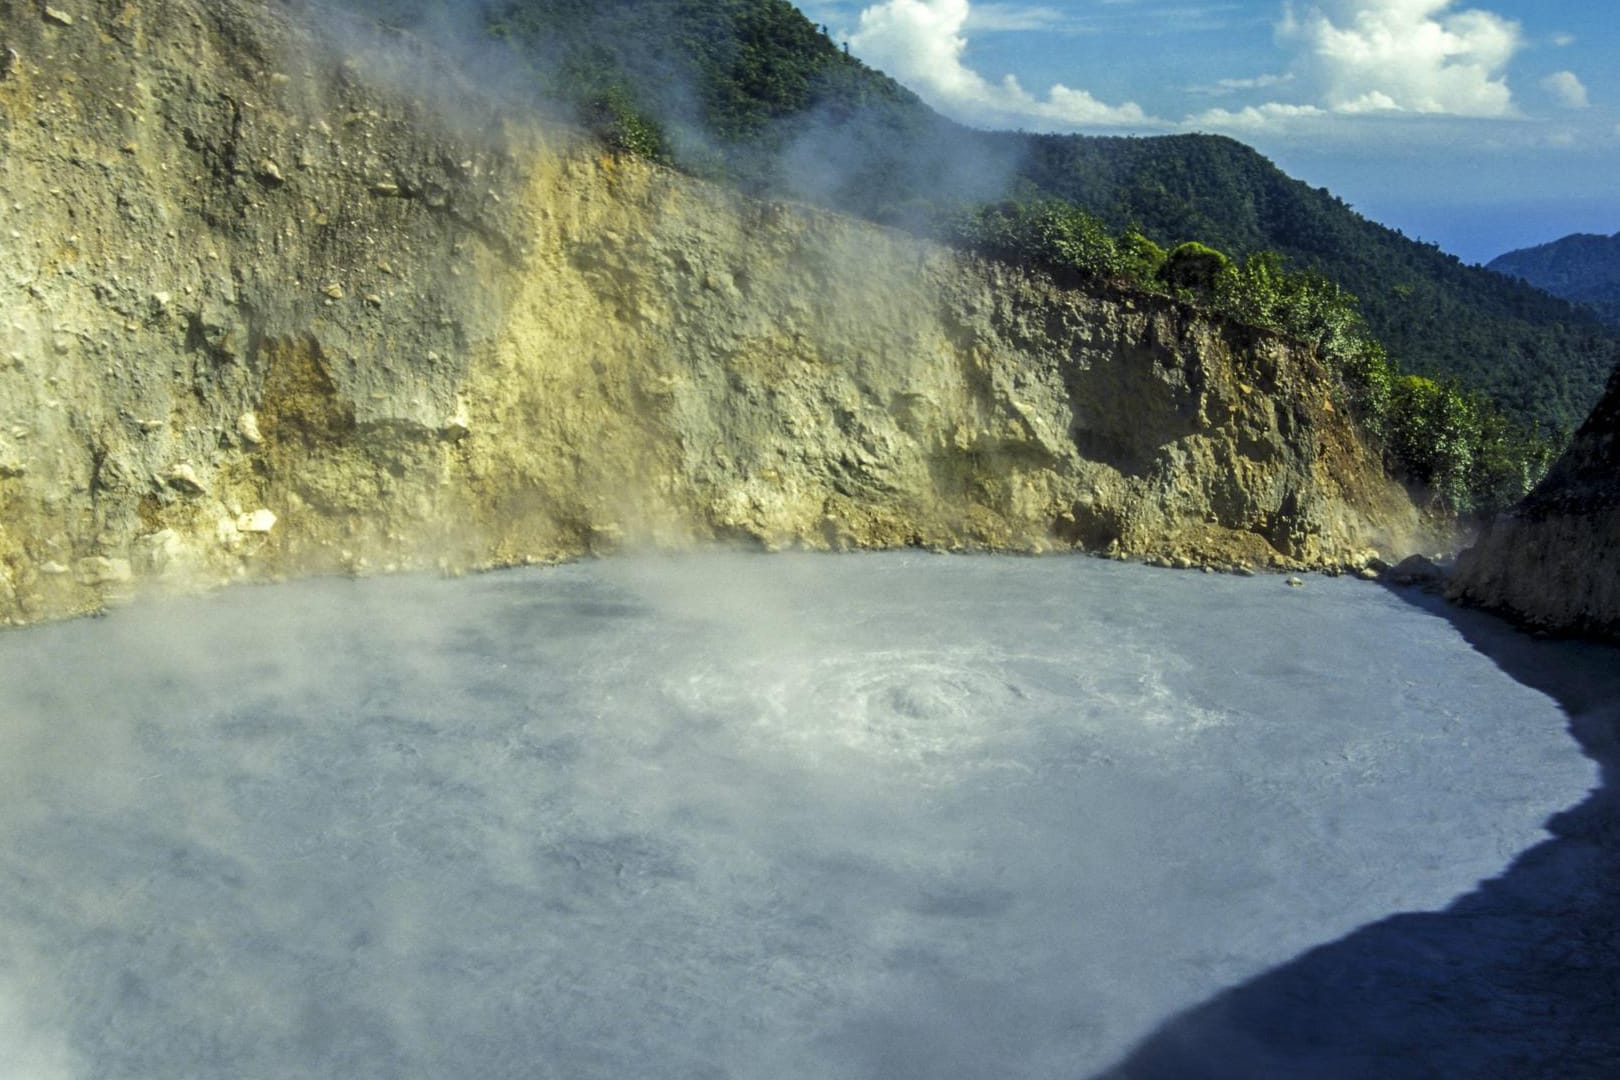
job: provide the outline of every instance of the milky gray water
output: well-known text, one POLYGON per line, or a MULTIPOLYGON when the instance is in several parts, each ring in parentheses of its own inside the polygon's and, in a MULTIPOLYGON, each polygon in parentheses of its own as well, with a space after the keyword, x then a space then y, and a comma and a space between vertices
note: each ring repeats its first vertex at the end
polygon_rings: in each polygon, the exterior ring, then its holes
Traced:
POLYGON ((320 581, 137 604, 108 617, 0 635, 0 1078, 70 1078, 1082 1078, 1106 1069, 1182 1010, 1389 915, 1440 910, 1548 838, 1544 825, 1599 783, 1558 702, 1505 673, 1443 618, 1362 581, 1203 576, 1084 560, 891 556, 720 556, 599 562, 454 580, 320 581))

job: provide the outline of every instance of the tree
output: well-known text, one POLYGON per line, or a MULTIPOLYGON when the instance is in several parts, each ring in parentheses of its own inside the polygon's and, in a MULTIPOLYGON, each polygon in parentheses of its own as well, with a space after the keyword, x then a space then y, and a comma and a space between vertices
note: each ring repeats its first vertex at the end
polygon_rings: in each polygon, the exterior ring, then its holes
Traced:
POLYGON ((1170 251, 1158 272, 1159 278, 1173 289, 1188 290, 1198 293, 1212 293, 1223 278, 1231 273, 1232 265, 1230 258, 1223 253, 1196 241, 1189 241, 1178 245, 1170 251))

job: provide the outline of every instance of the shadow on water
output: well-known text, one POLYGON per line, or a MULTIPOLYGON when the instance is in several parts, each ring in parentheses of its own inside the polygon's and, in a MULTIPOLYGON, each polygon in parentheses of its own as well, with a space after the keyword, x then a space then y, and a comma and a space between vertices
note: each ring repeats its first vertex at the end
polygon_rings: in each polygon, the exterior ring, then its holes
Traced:
MULTIPOLYGON (((1458 608, 1416 590, 1404 590, 1401 598, 1451 623, 1470 644, 1516 680, 1557 700, 1569 718, 1571 734, 1601 769, 1601 783, 1582 804, 1554 816, 1545 826, 1552 838, 1520 854, 1503 872, 1441 911, 1397 914, 1319 946, 1166 1022, 1098 1080, 1196 1080, 1200 1078, 1579 1078, 1620 1078, 1620 650, 1598 644, 1535 639, 1484 613, 1458 608)), ((1491 777, 1481 776, 1481 802, 1488 805, 1491 777)))

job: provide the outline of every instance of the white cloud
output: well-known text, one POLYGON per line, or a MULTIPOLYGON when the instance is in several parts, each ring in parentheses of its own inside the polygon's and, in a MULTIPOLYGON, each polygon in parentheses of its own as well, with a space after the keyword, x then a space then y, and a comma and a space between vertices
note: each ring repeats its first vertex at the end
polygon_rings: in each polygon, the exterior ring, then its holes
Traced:
POLYGON ((965 23, 967 29, 975 31, 994 32, 1012 31, 1017 32, 1062 30, 1070 22, 1063 13, 1051 7, 1043 6, 1029 6, 995 3, 981 3, 972 8, 965 23))
POLYGON ((1587 89, 1576 75, 1569 71, 1560 71, 1547 76, 1541 82, 1541 87, 1556 98, 1565 107, 1573 109, 1584 109, 1590 105, 1587 89))
MULTIPOLYGON (((1493 13, 1476 9, 1456 10, 1456 0, 1285 0, 1283 18, 1276 28, 1277 43, 1296 52, 1287 80, 1311 103, 1275 101, 1239 109, 1215 109, 1188 118, 1187 123, 1248 133, 1322 132, 1321 120, 1328 116, 1373 118, 1398 115, 1444 118, 1500 119, 1518 115, 1504 74, 1511 59, 1524 43, 1519 24, 1493 13)), ((1221 79, 1218 93, 1267 88, 1268 79, 1221 79)))
POLYGON ((1301 69, 1319 82, 1326 108, 1341 113, 1402 112, 1470 117, 1506 117, 1514 115, 1512 96, 1505 78, 1506 66, 1524 42, 1519 24, 1488 11, 1474 9, 1455 11, 1455 0, 1323 0, 1298 9, 1290 1, 1277 34, 1281 42, 1302 47, 1301 69))
POLYGON ((1043 99, 1031 94, 1010 74, 994 83, 964 63, 967 41, 961 34, 973 14, 968 0, 886 0, 861 12, 858 29, 850 40, 851 48, 866 61, 888 72, 944 112, 966 122, 991 126, 1037 126, 1054 129, 1106 126, 1162 126, 1135 103, 1106 104, 1084 90, 1054 84, 1043 99))
POLYGON ((1188 93, 1204 97, 1225 97, 1249 91, 1272 89, 1285 86, 1294 80, 1294 75, 1290 74, 1270 74, 1245 78, 1223 78, 1210 85, 1193 85, 1185 88, 1188 93))
POLYGON ((1299 121, 1315 119, 1328 115, 1326 111, 1314 105, 1298 105, 1273 102, 1236 110, 1212 109, 1189 119, 1187 124, 1196 127, 1247 132, 1265 131, 1270 132, 1293 125, 1299 121))
POLYGON ((1567 32, 1561 32, 1553 35, 1551 39, 1553 45, 1557 47, 1564 48, 1574 45, 1578 40, 1576 36, 1567 32))
POLYGON ((1285 84, 1293 80, 1293 76, 1289 74, 1269 74, 1251 78, 1227 78, 1218 80, 1217 86, 1224 90, 1263 89, 1285 84))
MULTIPOLYGON (((1057 83, 1042 93, 1028 91, 1012 73, 990 78, 969 64, 968 34, 1004 31, 1053 34, 1084 31, 1101 8, 1168 15, 1167 7, 1140 5, 1141 0, 1093 0, 1092 14, 1080 19, 1054 0, 973 3, 969 0, 877 0, 862 9, 850 46, 865 60, 897 77, 945 114, 978 126, 1063 131, 1107 128, 1224 130, 1245 139, 1259 135, 1361 142, 1393 138, 1414 144, 1457 137, 1457 123, 1467 123, 1471 140, 1487 140, 1501 119, 1522 119, 1506 77, 1511 61, 1529 43, 1519 23, 1494 12, 1466 6, 1469 0, 1282 0, 1283 15, 1274 32, 1287 64, 1275 73, 1219 79, 1186 92, 1221 99, 1224 107, 1191 111, 1175 122, 1153 116, 1135 102, 1109 103, 1084 90, 1057 83)), ((1560 72, 1542 81, 1544 91, 1569 108, 1587 107, 1586 89, 1572 72, 1560 72)), ((1526 127, 1523 136, 1545 146, 1548 132, 1526 127)))

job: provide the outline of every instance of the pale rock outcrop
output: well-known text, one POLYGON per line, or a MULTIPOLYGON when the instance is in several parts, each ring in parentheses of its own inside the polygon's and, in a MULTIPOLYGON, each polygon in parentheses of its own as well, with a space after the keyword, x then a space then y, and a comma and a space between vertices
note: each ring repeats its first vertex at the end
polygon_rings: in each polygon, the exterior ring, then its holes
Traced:
POLYGON ((1030 551, 1081 549, 1222 564, 1343 565, 1419 546, 1424 522, 1338 407, 1332 380, 1309 351, 1166 300, 1076 290, 835 215, 753 200, 605 151, 560 127, 490 104, 427 47, 355 26, 315 25, 317 8, 231 0, 120 6, 61 0, 46 17, 35 4, 0 0, 0 152, 0 621, 25 621, 92 609, 153 581, 203 583, 307 573, 550 560, 635 545, 676 546, 719 540, 826 549, 897 545, 1030 551))

